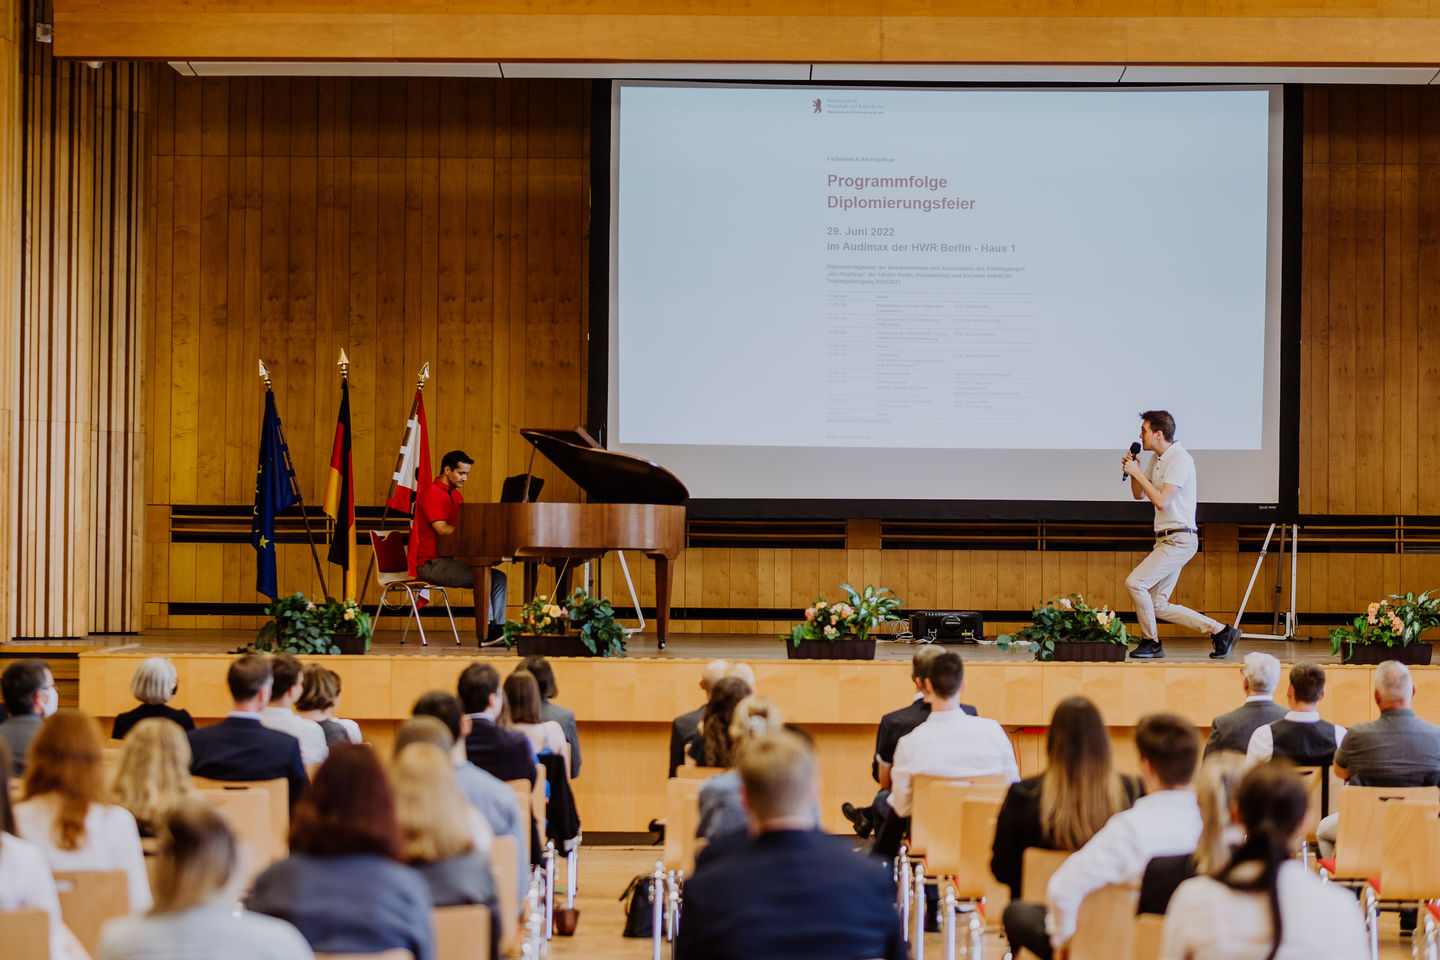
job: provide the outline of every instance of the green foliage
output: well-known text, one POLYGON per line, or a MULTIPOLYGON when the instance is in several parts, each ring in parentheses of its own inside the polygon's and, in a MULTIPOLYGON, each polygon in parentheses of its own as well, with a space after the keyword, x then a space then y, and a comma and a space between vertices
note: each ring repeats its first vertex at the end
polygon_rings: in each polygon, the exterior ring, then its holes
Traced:
POLYGON ((332 599, 316 604, 297 591, 291 595, 274 600, 263 611, 273 619, 262 627, 252 645, 241 650, 264 653, 287 652, 300 655, 339 654, 340 650, 333 640, 335 634, 350 632, 364 640, 367 653, 370 648, 373 631, 370 617, 357 602, 332 599))
POLYGON ((504 640, 507 647, 512 646, 516 637, 522 634, 539 635, 558 635, 574 629, 587 650, 602 656, 626 657, 624 627, 616 621, 613 607, 608 599, 589 597, 584 589, 576 588, 562 606, 544 595, 539 595, 522 605, 521 621, 507 621, 504 627, 504 640))
POLYGON ((1431 597, 1432 590, 1418 594, 1411 592, 1389 595, 1386 600, 1369 603, 1366 612, 1355 617, 1350 625, 1330 629, 1331 654, 1338 654, 1347 645, 1399 647, 1419 642, 1421 634, 1426 630, 1440 625, 1440 597, 1431 597))
POLYGON ((1112 643, 1122 645, 1128 644, 1129 638, 1125 625, 1117 613, 1110 611, 1107 606, 1096 608, 1087 603, 1080 594, 1071 594, 1046 601, 1045 605, 1032 609, 1032 624, 1013 634, 1002 635, 997 638, 997 647, 1006 651, 1019 640, 1026 640, 1035 652, 1036 659, 1044 661, 1053 660, 1055 643, 1059 641, 1112 643))
POLYGON ((805 611, 805 622, 792 628, 789 638, 797 648, 802 640, 822 640, 830 642, 853 639, 864 640, 880 623, 898 620, 901 599, 889 595, 889 589, 867 585, 863 591, 858 591, 848 584, 842 584, 838 587, 845 592, 847 600, 832 604, 822 598, 805 611))

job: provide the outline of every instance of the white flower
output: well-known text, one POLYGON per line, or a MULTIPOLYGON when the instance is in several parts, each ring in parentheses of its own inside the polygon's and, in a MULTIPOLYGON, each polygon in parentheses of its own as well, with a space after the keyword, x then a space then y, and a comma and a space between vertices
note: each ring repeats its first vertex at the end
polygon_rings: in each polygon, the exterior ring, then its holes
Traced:
POLYGON ((344 619, 348 621, 354 620, 355 615, 353 610, 347 610, 343 614, 344 619))
POLYGON ((1060 609, 1067 611, 1073 610, 1073 605, 1071 600, 1067 597, 1061 597, 1056 600, 1056 606, 1060 609))

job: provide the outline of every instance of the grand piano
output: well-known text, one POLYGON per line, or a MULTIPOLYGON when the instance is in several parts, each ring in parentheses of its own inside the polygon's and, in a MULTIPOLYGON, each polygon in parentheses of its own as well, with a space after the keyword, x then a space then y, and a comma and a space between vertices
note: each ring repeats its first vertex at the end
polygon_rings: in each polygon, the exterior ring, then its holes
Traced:
POLYGON ((524 428, 520 434, 583 490, 587 502, 461 503, 455 532, 437 543, 440 555, 449 555, 475 569, 476 635, 483 640, 489 623, 490 568, 501 561, 544 562, 568 560, 574 563, 597 559, 609 550, 638 551, 655 561, 656 622, 660 646, 664 647, 668 634, 673 562, 684 546, 687 488, 666 469, 640 458, 603 449, 586 431, 524 428))

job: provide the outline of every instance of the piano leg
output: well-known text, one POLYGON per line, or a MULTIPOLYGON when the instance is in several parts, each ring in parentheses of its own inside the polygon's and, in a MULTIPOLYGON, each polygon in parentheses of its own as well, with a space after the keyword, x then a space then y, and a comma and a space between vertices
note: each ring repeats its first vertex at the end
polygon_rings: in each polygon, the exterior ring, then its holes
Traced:
POLYGON ((667 643, 670 612, 670 600, 673 571, 671 558, 663 555, 655 555, 656 601, 656 615, 658 648, 664 649, 667 643))
POLYGON ((474 575, 474 589, 475 629, 478 642, 484 644, 487 639, 488 628, 490 621, 491 567, 487 565, 473 567, 474 575))

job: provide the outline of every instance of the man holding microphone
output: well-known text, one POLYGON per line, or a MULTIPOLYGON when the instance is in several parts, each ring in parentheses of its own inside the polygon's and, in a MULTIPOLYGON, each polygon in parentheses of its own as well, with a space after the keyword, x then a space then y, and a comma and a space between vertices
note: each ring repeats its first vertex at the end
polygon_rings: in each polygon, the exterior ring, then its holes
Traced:
POLYGON ((1130 479, 1133 498, 1150 500, 1155 510, 1155 545, 1151 552, 1128 576, 1125 584, 1134 598, 1142 642, 1128 654, 1133 659, 1158 659, 1166 656, 1158 638, 1157 617, 1210 635, 1215 650, 1209 655, 1215 660, 1228 656, 1240 635, 1239 628, 1223 624, 1195 611, 1169 601, 1181 571, 1198 550, 1198 529, 1196 523, 1198 484, 1194 460, 1185 448, 1175 441, 1175 420, 1166 410, 1142 412, 1141 448, 1154 454, 1148 469, 1143 469, 1136 454, 1127 453, 1122 460, 1123 471, 1130 479))

